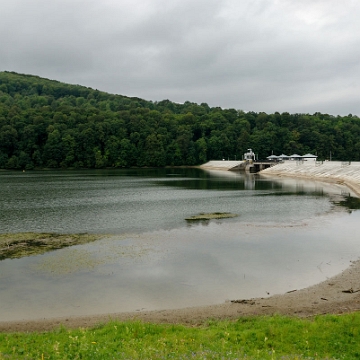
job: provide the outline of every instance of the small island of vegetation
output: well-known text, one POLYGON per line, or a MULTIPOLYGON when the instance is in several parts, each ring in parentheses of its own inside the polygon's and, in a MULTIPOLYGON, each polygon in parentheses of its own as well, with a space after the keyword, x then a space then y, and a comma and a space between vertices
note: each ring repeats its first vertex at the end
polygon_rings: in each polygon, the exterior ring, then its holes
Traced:
POLYGON ((19 258, 27 256, 42 254, 49 251, 60 249, 66 247, 92 242, 100 238, 99 235, 87 234, 67 234, 45 233, 32 233, 0 234, 0 260, 19 258))
POLYGON ((196 221, 207 220, 216 219, 231 218, 240 216, 237 214, 223 212, 216 212, 212 213, 200 213, 199 215, 195 215, 187 218, 185 218, 185 220, 190 221, 196 221))

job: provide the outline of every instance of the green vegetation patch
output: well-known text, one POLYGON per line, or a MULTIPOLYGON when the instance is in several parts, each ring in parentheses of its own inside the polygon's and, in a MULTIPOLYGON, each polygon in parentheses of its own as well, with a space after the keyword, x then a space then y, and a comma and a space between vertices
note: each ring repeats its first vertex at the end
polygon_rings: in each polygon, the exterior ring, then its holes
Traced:
POLYGON ((192 216, 188 218, 186 218, 184 219, 188 221, 192 221, 209 220, 213 219, 232 218, 240 216, 237 214, 223 212, 217 212, 213 213, 201 213, 198 215, 192 216))
POLYGON ((360 161, 360 153, 358 148, 360 133, 360 118, 354 115, 334 116, 318 112, 311 114, 268 113, 211 107, 205 103, 198 104, 188 101, 182 104, 166 100, 154 102, 134 97, 110 94, 79 85, 71 85, 34 76, 0 71, 0 169, 27 170, 45 168, 115 168, 181 166, 191 166, 203 164, 210 160, 241 156, 250 147, 257 150, 259 158, 265 158, 270 154, 293 153, 295 143, 298 154, 317 151, 319 161, 328 158, 332 149, 332 160, 350 159, 360 161))
POLYGON ((107 236, 106 239, 103 238, 92 245, 64 249, 60 252, 51 254, 38 260, 32 267, 38 272, 42 272, 48 275, 55 276, 60 276, 85 270, 91 270, 99 266, 119 263, 119 258, 124 265, 129 262, 134 263, 140 261, 146 257, 156 254, 161 254, 163 249, 155 249, 147 244, 139 242, 130 245, 128 244, 124 245, 121 238, 125 239, 129 237, 125 236, 107 236))
POLYGON ((46 252, 71 246, 88 243, 99 239, 99 235, 83 234, 67 234, 45 233, 32 233, 27 233, 0 234, 0 261, 9 258, 19 258, 27 256, 42 254, 46 252))
POLYGON ((250 317, 240 318, 236 321, 213 321, 195 326, 169 325, 160 325, 138 322, 112 322, 90 329, 69 330, 63 327, 51 332, 37 333, 0 333, 0 359, 164 359, 356 359, 360 357, 360 312, 351 314, 338 316, 334 315, 319 316, 312 319, 303 319, 280 316, 266 317, 250 317))

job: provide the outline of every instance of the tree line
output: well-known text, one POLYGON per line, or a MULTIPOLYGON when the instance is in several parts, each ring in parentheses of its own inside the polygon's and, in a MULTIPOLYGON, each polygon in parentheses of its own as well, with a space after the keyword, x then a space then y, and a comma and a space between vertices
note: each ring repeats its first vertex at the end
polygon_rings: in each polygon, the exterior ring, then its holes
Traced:
POLYGON ((0 168, 5 169, 134 167, 149 166, 153 167, 195 165, 218 159, 240 159, 248 148, 252 148, 261 159, 271 154, 315 153, 322 160, 329 158, 330 151, 334 160, 360 160, 360 119, 356 116, 334 116, 327 114, 301 114, 252 112, 216 107, 209 107, 206 103, 198 104, 187 101, 182 105, 166 100, 154 102, 132 97, 111 94, 79 85, 71 85, 30 75, 24 75, 11 72, 0 72, 0 168))

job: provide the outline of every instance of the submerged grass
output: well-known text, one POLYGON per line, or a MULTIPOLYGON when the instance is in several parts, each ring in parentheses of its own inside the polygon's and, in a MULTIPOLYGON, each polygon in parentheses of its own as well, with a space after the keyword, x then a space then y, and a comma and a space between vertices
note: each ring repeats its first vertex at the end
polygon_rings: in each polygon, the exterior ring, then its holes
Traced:
POLYGON ((240 216, 237 214, 222 212, 215 212, 213 213, 201 213, 198 215, 193 216, 186 218, 185 219, 185 220, 190 221, 209 220, 214 219, 231 218, 240 216))
POLYGON ((360 359, 360 312, 340 316, 332 315, 319 316, 312 319, 303 319, 280 316, 240 318, 236 321, 213 321, 194 327, 178 325, 160 325, 138 322, 112 322, 90 329, 69 330, 62 327, 55 331, 42 333, 24 333, 0 334, 0 359, 193 359, 360 359))
POLYGON ((96 240, 100 238, 99 235, 87 234, 67 234, 45 233, 22 233, 0 234, 0 261, 9 258, 19 258, 27 256, 42 254, 46 252, 70 246, 88 243, 96 240))

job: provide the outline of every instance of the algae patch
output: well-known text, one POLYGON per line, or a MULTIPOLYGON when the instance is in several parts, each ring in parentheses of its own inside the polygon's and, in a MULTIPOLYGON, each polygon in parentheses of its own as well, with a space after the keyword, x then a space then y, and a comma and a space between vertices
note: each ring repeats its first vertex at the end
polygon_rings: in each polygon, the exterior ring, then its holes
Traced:
POLYGON ((117 268, 120 264, 125 266, 129 262, 141 261, 151 255, 154 250, 149 246, 140 244, 130 245, 124 245, 122 241, 118 241, 113 238, 106 238, 95 243, 84 246, 77 246, 65 249, 41 258, 38 263, 34 265, 33 269, 53 276, 70 274, 76 272, 96 270, 96 272, 107 271, 106 267, 116 265, 117 268), (100 268, 105 265, 105 270, 100 268))
POLYGON ((43 254, 50 251, 81 244, 92 242, 101 238, 101 235, 85 234, 67 234, 45 233, 32 233, 27 233, 0 234, 0 260, 19 258, 34 255, 43 254))
POLYGON ((214 213, 201 213, 198 215, 193 216, 188 218, 185 218, 185 220, 190 221, 195 221, 208 220, 215 219, 232 218, 240 216, 237 214, 222 212, 216 212, 214 213))

